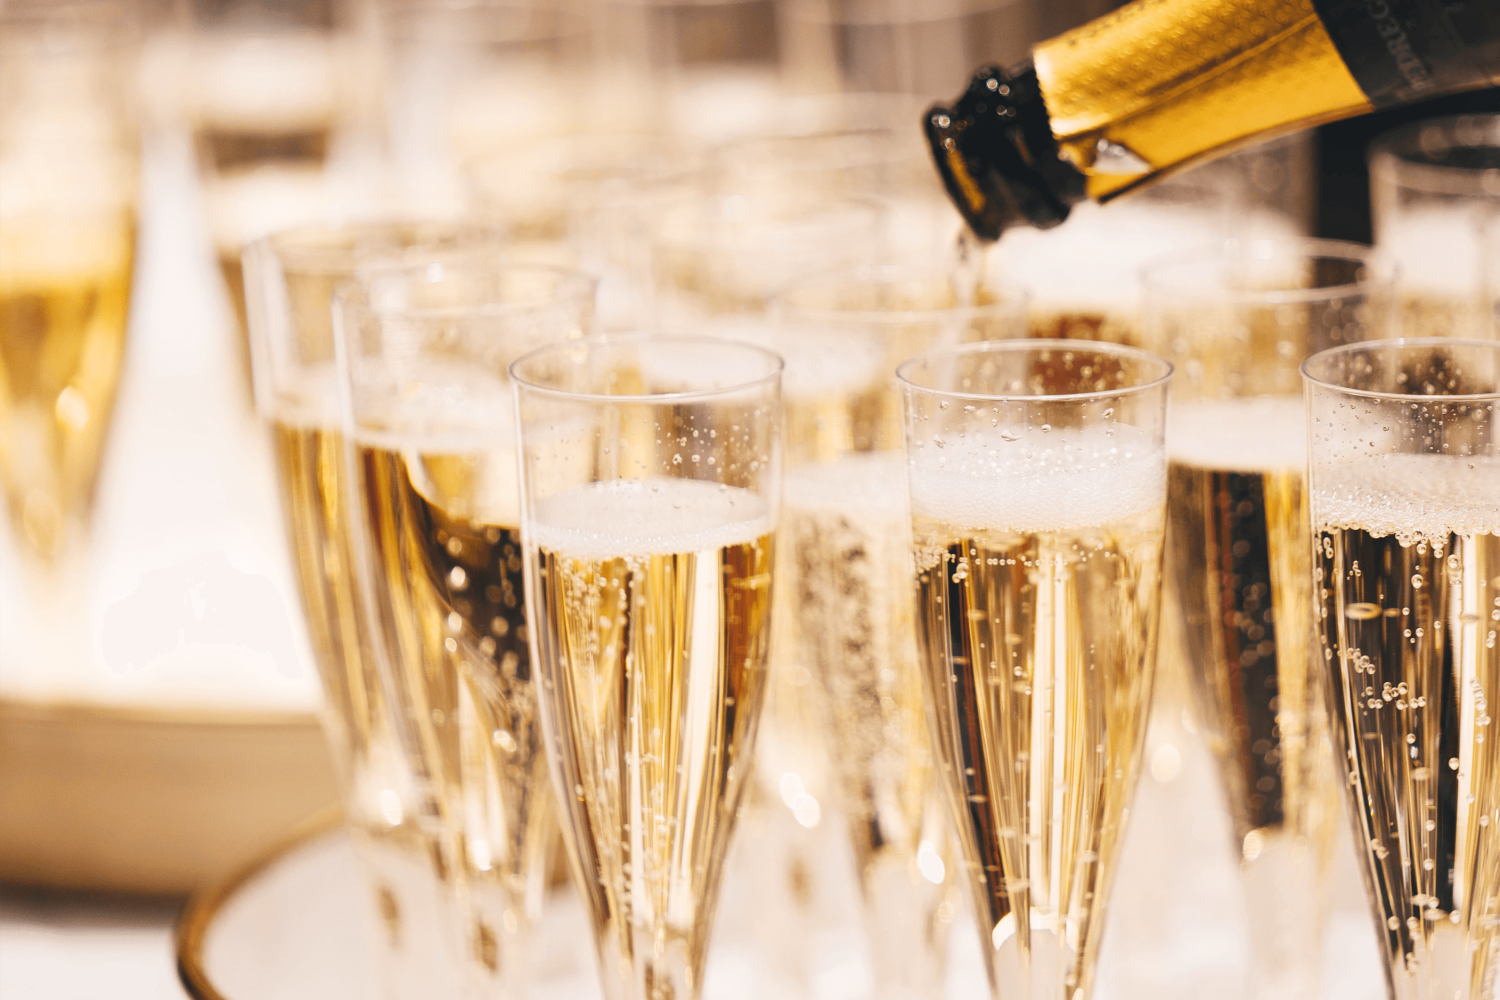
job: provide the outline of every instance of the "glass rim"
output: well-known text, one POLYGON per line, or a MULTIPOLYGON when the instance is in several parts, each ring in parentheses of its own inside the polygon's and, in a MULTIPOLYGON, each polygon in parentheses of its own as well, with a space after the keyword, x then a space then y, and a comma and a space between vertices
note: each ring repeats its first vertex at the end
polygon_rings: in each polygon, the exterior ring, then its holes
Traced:
POLYGON ((1431 401, 1466 402, 1500 399, 1500 386, 1491 392, 1441 395, 1412 392, 1405 393, 1358 389, 1342 386, 1313 374, 1309 369, 1316 363, 1328 363, 1338 356, 1356 353, 1362 350, 1383 349, 1415 349, 1445 347, 1477 348, 1500 354, 1500 341, 1465 338, 1426 337, 1422 338, 1395 338, 1361 341, 1325 349, 1307 358, 1298 368, 1306 387, 1325 390, 1352 397, 1394 401, 1431 401))
POLYGON ((1397 281, 1399 269, 1384 251, 1370 244, 1310 237, 1277 237, 1244 241, 1234 239, 1172 251, 1147 261, 1138 272, 1140 286, 1147 297, 1194 302, 1217 301, 1239 305, 1256 303, 1271 305, 1303 303, 1393 289, 1397 281), (1210 261, 1297 259, 1310 260, 1336 260, 1358 263, 1369 271, 1378 268, 1382 273, 1377 276, 1370 274, 1363 280, 1311 288, 1295 288, 1240 291, 1226 288, 1186 289, 1168 284, 1165 274, 1178 268, 1210 261), (1272 255, 1253 255, 1256 247, 1272 251, 1272 255))
POLYGON ((1425 193, 1477 197, 1500 197, 1500 186, 1486 186, 1483 179, 1493 167, 1480 169, 1423 162, 1414 157, 1420 155, 1419 142, 1423 131, 1435 128, 1446 131, 1443 150, 1493 148, 1500 154, 1500 112, 1446 116, 1418 121, 1391 129, 1377 136, 1371 143, 1367 157, 1370 176, 1400 187, 1425 193), (1475 141, 1459 141, 1455 134, 1461 122, 1484 123, 1476 129, 1475 141))
POLYGON ((935 348, 910 358, 897 367, 895 375, 903 387, 931 395, 960 399, 993 402, 1082 402, 1135 395, 1166 387, 1174 374, 1175 366, 1164 358, 1139 348, 1102 341, 1048 338, 1015 338, 1007 340, 988 340, 935 348), (1081 349, 1160 366, 1160 374, 1137 385, 1088 392, 1035 395, 1031 394, 981 393, 936 388, 919 384, 909 375, 913 366, 943 357, 956 357, 972 354, 995 354, 1050 350, 1077 350, 1081 349))
MULTIPOLYGON (((888 274, 897 276, 893 280, 935 278, 954 281, 951 271, 936 265, 897 263, 851 265, 804 276, 781 286, 770 296, 769 306, 776 320, 792 315, 820 323, 892 326, 928 320, 969 319, 1003 316, 1017 310, 1023 315, 1030 302, 1030 291, 1024 287, 1009 285, 990 285, 991 289, 1004 293, 1000 301, 962 306, 903 309, 848 309, 796 305, 786 297, 800 290, 815 288, 833 288, 882 283, 888 274)), ((986 287, 982 278, 977 287, 986 287)))
POLYGON ((498 258, 474 259, 467 256, 462 247, 451 251, 435 251, 432 258, 414 262, 371 265, 338 285, 334 298, 343 307, 362 310, 379 319, 403 318, 417 320, 463 317, 488 318, 518 315, 555 307, 574 298, 594 300, 600 279, 586 272, 559 266, 498 258), (426 307, 392 306, 381 307, 370 302, 371 287, 407 280, 428 270, 433 266, 450 267, 493 274, 520 273, 550 275, 560 280, 555 294, 539 298, 513 302, 484 302, 468 305, 426 307))
POLYGON ((786 364, 779 353, 751 342, 726 338, 677 334, 633 333, 606 333, 540 346, 516 358, 506 370, 519 395, 521 390, 582 402, 647 403, 714 398, 742 392, 779 380, 786 364), (717 388, 655 393, 611 394, 559 388, 527 377, 521 372, 522 366, 534 363, 545 355, 556 352, 586 349, 592 354, 595 349, 634 346, 643 344, 731 347, 760 356, 769 362, 769 370, 760 375, 717 388))
MULTIPOLYGON (((445 258, 448 254, 465 255, 483 251, 501 253, 506 244, 503 229, 486 223, 399 216, 390 216, 325 224, 313 223, 291 226, 260 237, 247 243, 243 252, 270 253, 285 266, 295 260, 299 273, 323 275, 357 269, 358 263, 350 260, 354 254, 348 247, 306 244, 297 241, 349 235, 394 233, 404 228, 427 228, 443 234, 474 235, 475 243, 451 247, 435 247, 430 250, 434 261, 445 258)), ((421 247, 396 247, 397 250, 419 250, 421 247)), ((392 264, 396 269, 405 265, 392 264)))

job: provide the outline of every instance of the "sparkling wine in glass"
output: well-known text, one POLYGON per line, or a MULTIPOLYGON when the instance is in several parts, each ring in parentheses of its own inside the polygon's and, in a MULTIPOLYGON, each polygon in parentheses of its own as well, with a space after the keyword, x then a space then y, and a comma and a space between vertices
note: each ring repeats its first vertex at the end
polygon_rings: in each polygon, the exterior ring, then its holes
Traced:
POLYGON ((605 996, 613 1000, 696 1000, 702 991, 704 964, 724 862, 752 763, 757 720, 767 685, 775 531, 780 489, 780 357, 753 345, 703 338, 626 337, 545 348, 514 363, 522 454, 524 564, 542 723, 566 843, 594 929, 605 996))
POLYGON ((1341 346, 1316 355, 1303 364, 1308 412, 1313 609, 1346 805, 1354 828, 1392 1000, 1473 1000, 1494 995, 1500 907, 1500 752, 1487 704, 1500 682, 1500 457, 1496 453, 1495 416, 1500 403, 1500 348, 1491 342, 1409 338, 1341 346))
POLYGON ((333 319, 334 291, 363 268, 465 253, 495 253, 500 236, 486 227, 408 222, 291 229, 260 239, 245 249, 244 271, 257 410, 270 426, 284 524, 295 567, 305 623, 324 695, 323 723, 340 777, 345 820, 364 867, 380 919, 379 955, 394 997, 416 996, 433 985, 435 975, 451 971, 430 914, 439 903, 430 859, 442 840, 435 831, 432 789, 405 720, 394 713, 393 700, 377 663, 359 580, 350 473, 341 424, 333 319))
POLYGON ((1091 993, 1106 903, 1119 856, 1146 728, 1154 668, 1165 513, 1166 460, 1163 442, 1170 364, 1142 351, 1101 343, 1023 340, 961 345, 920 354, 897 369, 904 397, 919 647, 925 673, 934 743, 994 997, 1086 999, 1091 993))
POLYGON ((336 309, 342 340, 346 438, 354 453, 355 530, 362 545, 373 645, 391 677, 399 720, 414 731, 419 757, 434 784, 443 840, 441 857, 467 920, 468 968, 481 986, 523 997, 529 976, 530 930, 540 915, 546 850, 555 810, 547 780, 523 583, 514 413, 507 365, 538 345, 578 338, 590 328, 595 281, 579 272, 503 263, 500 255, 459 255, 364 271, 339 291, 336 309))
POLYGON ((1287 239, 1221 243, 1157 258, 1143 272, 1146 342, 1177 367, 1168 432, 1167 613, 1176 617, 1184 648, 1172 651, 1206 743, 1213 754, 1232 821, 1234 854, 1240 863, 1253 958, 1248 980, 1253 997, 1310 997, 1317 991, 1336 816, 1339 807, 1311 621, 1310 544, 1305 486, 1306 422, 1297 367, 1309 354, 1328 346, 1382 335, 1391 314, 1392 271, 1366 246, 1323 240, 1287 239))
POLYGON ((808 278, 781 291, 772 302, 776 345, 787 361, 784 381, 787 463, 779 541, 782 589, 778 597, 774 724, 780 741, 802 745, 784 773, 762 774, 762 784, 808 783, 800 762, 825 759, 855 862, 878 997, 936 997, 943 989, 956 871, 926 716, 911 589, 911 562, 900 401, 894 380, 896 365, 915 354, 945 344, 1020 336, 1025 332, 1025 296, 989 286, 966 290, 947 272, 930 267, 894 265, 851 269, 808 278), (789 712, 799 694, 815 703, 811 711, 789 712))

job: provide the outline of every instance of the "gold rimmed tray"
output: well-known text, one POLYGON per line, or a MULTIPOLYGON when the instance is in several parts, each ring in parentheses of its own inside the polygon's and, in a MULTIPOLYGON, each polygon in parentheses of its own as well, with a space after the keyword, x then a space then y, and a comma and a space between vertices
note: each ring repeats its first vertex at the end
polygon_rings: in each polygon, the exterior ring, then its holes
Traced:
MULTIPOLYGON (((280 844, 189 899, 178 924, 177 961, 182 980, 192 1000, 376 1000, 459 995, 419 976, 391 977, 375 946, 378 927, 373 895, 347 838, 333 813, 325 813, 293 830, 280 844)), ((1122 869, 1111 903, 1098 979, 1116 1000, 1183 1000, 1222 993, 1225 984, 1244 981, 1247 955, 1227 831, 1194 828, 1193 817, 1211 805, 1209 761, 1200 745, 1186 745, 1181 772, 1172 782, 1144 779, 1122 869)), ((873 984, 848 902, 821 898, 816 915, 769 903, 764 890, 778 881, 773 837, 760 810, 748 808, 728 862, 704 989, 704 1000, 734 1000, 748 996, 867 996, 873 984), (777 973, 786 927, 802 936, 803 985, 777 973)), ((541 928, 536 932, 531 995, 549 1000, 599 1000, 589 924, 574 892, 558 885, 548 896, 541 928)), ((1374 1000, 1384 994, 1369 922, 1352 865, 1340 876, 1327 937, 1321 1000, 1374 1000)), ((962 909, 954 922, 946 997, 977 997, 989 994, 972 923, 962 909)), ((824 874, 845 871, 851 860, 837 851, 815 870, 824 874)), ((437 925, 443 918, 432 912, 407 914, 407 927, 437 925)))
MULTIPOLYGON (((435 886, 423 860, 386 855, 380 865, 392 898, 404 901, 395 942, 385 954, 376 945, 390 926, 390 913, 376 914, 375 895, 336 810, 328 808, 301 822, 275 846, 188 898, 176 927, 176 960, 180 980, 192 1000, 374 1000, 460 996, 464 992, 457 980, 452 937, 444 935, 448 914, 437 896, 423 890, 435 886)), ((536 931, 527 960, 535 977, 533 995, 560 1000, 598 1000, 597 975, 592 964, 589 928, 571 884, 561 884, 549 894, 542 926, 536 931)))
POLYGON ((46 886, 181 895, 200 887, 274 841, 300 819, 337 799, 332 765, 316 716, 310 713, 197 711, 0 700, 0 881, 46 886))

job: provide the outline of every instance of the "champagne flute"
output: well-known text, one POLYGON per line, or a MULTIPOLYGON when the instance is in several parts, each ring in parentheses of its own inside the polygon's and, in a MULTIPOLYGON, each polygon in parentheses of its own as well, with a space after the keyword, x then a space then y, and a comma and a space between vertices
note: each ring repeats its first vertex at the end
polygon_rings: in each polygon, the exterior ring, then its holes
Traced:
POLYGON ((1092 988, 1103 917, 1139 764, 1152 688, 1164 525, 1166 463, 1163 442, 1170 363, 1135 349, 1091 342, 1022 340, 943 347, 901 365, 914 548, 918 644, 926 672, 929 718, 994 997, 1087 1000, 1092 988))
POLYGON ((800 92, 878 92, 934 96, 962 88, 967 68, 987 62, 1011 65, 1028 59, 1030 42, 1040 37, 1031 5, 1010 0, 785 0, 782 44, 787 77, 800 92))
POLYGON ((757 721, 766 688, 772 597, 772 543, 780 491, 779 356, 751 345, 707 338, 624 337, 544 348, 513 364, 521 440, 526 589, 546 745, 561 809, 563 834, 594 929, 605 996, 611 1000, 696 1000, 699 995, 723 864, 752 762, 757 721))
POLYGON ((761 782, 812 790, 816 784, 797 763, 828 760, 857 867, 878 997, 937 997, 942 991, 946 963, 953 860, 925 715, 912 611, 900 404, 892 374, 900 361, 941 344, 1025 335, 1025 296, 993 288, 963 289, 945 272, 918 266, 862 267, 811 278, 784 289, 772 302, 776 344, 787 358, 784 382, 787 460, 779 552, 782 563, 773 694, 776 710, 767 717, 778 742, 800 744, 803 750, 761 782), (819 706, 796 713, 799 692, 820 692, 819 706), (815 722, 827 718, 824 740, 815 722))
POLYGON ((1500 741, 1494 738, 1486 699, 1500 688, 1500 459, 1494 427, 1500 400, 1500 347, 1491 342, 1409 338, 1347 345, 1312 356, 1302 367, 1308 404, 1309 496, 1313 543, 1314 614, 1326 675, 1335 750, 1348 780, 1342 783, 1382 949, 1391 1000, 1473 1000, 1494 995, 1500 889, 1500 741))
POLYGON ((399 716, 415 732, 421 760, 434 785, 444 841, 440 857, 468 918, 469 971, 483 988, 516 998, 525 995, 530 929, 539 915, 545 875, 544 858, 554 810, 545 774, 522 581, 515 431, 507 364, 530 349, 587 333, 591 323, 595 280, 575 271, 500 263, 498 253, 418 260, 405 267, 371 269, 339 290, 336 307, 346 393, 345 434, 354 452, 354 530, 368 555, 362 560, 375 650, 392 679, 399 716))
POLYGON ((1333 344, 1379 337, 1388 324, 1393 272, 1367 247, 1330 240, 1237 241, 1157 259, 1143 271, 1146 342, 1177 366, 1169 427, 1169 613, 1179 616, 1181 670, 1227 798, 1246 895, 1252 948, 1251 995, 1273 997, 1311 996, 1316 990, 1337 797, 1318 675, 1312 671, 1310 547, 1304 486, 1306 423, 1297 367, 1309 354, 1333 344))
POLYGON ((431 987, 442 958, 442 944, 431 939, 434 899, 430 858, 440 841, 434 832, 430 789, 412 738, 404 734, 376 665, 356 574, 355 538, 350 526, 350 483, 340 422, 332 310, 334 290, 362 267, 497 249, 500 235, 485 227, 393 222, 287 230, 254 242, 243 254, 250 348, 259 414, 270 424, 287 539, 295 563, 304 616, 325 699, 323 722, 341 782, 345 819, 371 885, 381 923, 380 954, 395 996, 418 996, 431 987))
POLYGON ((124 362, 136 239, 140 137, 135 105, 135 79, 139 39, 129 3, 14 4, 0 11, 0 243, 0 482, 28 605, 0 638, 0 659, 13 668, 22 660, 42 677, 63 678, 91 658, 77 624, 77 612, 87 585, 88 539, 98 478, 124 362))
POLYGON ((1376 244, 1391 255, 1400 269, 1398 306, 1402 332, 1421 336, 1492 337, 1495 330, 1493 268, 1500 195, 1493 180, 1500 161, 1500 116, 1491 114, 1422 119, 1381 135, 1369 147, 1369 173, 1371 213, 1376 244))
POLYGON ((190 121, 209 232, 235 326, 235 344, 247 385, 251 380, 246 286, 241 253, 253 240, 293 226, 347 217, 356 206, 347 183, 334 180, 334 167, 372 123, 366 95, 378 93, 359 23, 367 7, 362 2, 267 4, 252 0, 187 0, 179 6, 189 31, 186 72, 193 84, 183 88, 184 109, 190 121))

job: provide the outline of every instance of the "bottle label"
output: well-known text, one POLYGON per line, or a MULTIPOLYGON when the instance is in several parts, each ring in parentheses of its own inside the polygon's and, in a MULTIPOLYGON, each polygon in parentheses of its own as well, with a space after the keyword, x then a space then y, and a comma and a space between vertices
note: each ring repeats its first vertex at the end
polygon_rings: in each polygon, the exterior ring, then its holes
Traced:
POLYGON ((1491 0, 1311 0, 1344 63, 1372 104, 1379 107, 1413 101, 1447 92, 1500 83, 1500 5, 1491 0))

